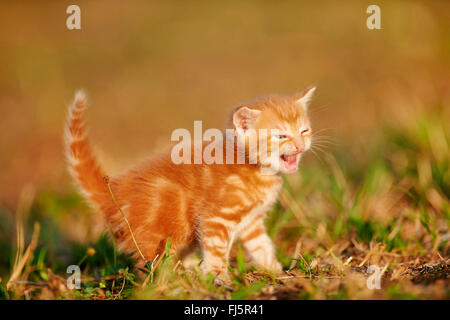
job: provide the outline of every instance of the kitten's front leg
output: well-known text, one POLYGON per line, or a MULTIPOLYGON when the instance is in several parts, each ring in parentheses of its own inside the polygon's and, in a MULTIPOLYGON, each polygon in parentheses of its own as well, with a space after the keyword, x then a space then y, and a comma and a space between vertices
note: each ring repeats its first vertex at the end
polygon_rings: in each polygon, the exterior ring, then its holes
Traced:
POLYGON ((228 273, 227 269, 230 247, 231 249, 232 236, 230 232, 232 226, 225 223, 212 220, 208 221, 204 221, 201 230, 201 239, 203 250, 203 256, 202 269, 205 274, 210 273, 214 275, 214 276, 227 277, 228 273))
POLYGON ((254 263, 261 268, 276 273, 281 272, 282 268, 276 257, 275 252, 274 244, 267 234, 264 225, 263 219, 260 219, 242 230, 239 235, 239 239, 254 263))

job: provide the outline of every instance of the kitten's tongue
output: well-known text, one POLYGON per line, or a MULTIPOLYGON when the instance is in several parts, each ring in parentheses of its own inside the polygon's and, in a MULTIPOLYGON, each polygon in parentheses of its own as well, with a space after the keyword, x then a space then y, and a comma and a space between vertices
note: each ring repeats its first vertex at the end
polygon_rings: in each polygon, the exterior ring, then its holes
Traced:
POLYGON ((283 157, 285 161, 286 161, 289 166, 293 166, 291 165, 296 164, 296 161, 297 155, 284 155, 283 157))
POLYGON ((296 154, 294 155, 284 155, 281 157, 285 164, 284 165, 286 169, 290 172, 291 171, 295 171, 297 168, 297 156, 296 154))

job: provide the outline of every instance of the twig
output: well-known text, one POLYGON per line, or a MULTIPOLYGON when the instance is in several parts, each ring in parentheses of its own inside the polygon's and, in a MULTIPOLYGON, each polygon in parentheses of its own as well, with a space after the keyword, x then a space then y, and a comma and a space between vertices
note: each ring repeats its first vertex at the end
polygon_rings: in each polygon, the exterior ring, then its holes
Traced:
POLYGON ((103 179, 108 189, 114 204, 122 215, 127 225, 131 235, 133 241, 140 255, 144 261, 145 264, 147 261, 145 257, 141 251, 134 236, 132 229, 124 213, 121 208, 118 204, 112 191, 110 185, 108 176, 105 176, 103 179))
POLYGON ((114 299, 115 299, 119 298, 123 291, 125 286, 126 280, 127 280, 126 277, 128 274, 128 273, 127 271, 124 275, 123 273, 123 281, 122 286, 119 292, 116 294, 114 299))
POLYGON ((12 287, 11 286, 19 276, 29 257, 32 253, 36 247, 38 241, 40 230, 40 226, 38 222, 37 221, 34 225, 34 229, 33 233, 32 238, 29 245, 24 254, 19 260, 6 286, 7 290, 8 290, 12 287))
POLYGON ((79 281, 83 282, 89 282, 93 281, 100 282, 111 280, 115 280, 123 276, 119 275, 110 275, 108 276, 101 277, 100 279, 93 278, 95 277, 84 278, 79 281))
POLYGON ((305 276, 297 275, 293 275, 291 276, 283 276, 277 277, 274 279, 280 280, 298 278, 306 278, 310 279, 315 278, 332 279, 341 279, 341 277, 337 276, 323 276, 315 275, 305 276))
POLYGON ((353 256, 350 256, 346 261, 344 264, 344 265, 348 265, 353 259, 353 256))
POLYGON ((22 280, 10 280, 11 283, 17 284, 21 284, 31 286, 41 287, 45 287, 49 286, 49 284, 45 282, 37 282, 22 280))
POLYGON ((376 251, 378 250, 379 246, 379 244, 376 244, 367 254, 363 260, 358 266, 358 267, 362 267, 375 252, 376 251))
POLYGON ((295 250, 294 251, 294 255, 289 268, 289 271, 293 269, 296 265, 298 257, 300 253, 301 243, 300 239, 299 239, 296 244, 295 250))
POLYGON ((145 288, 145 287, 159 265, 161 263, 163 256, 161 256, 158 260, 159 254, 157 254, 151 264, 151 269, 149 273, 141 286, 141 288, 145 288), (155 262, 156 260, 156 264, 155 262))

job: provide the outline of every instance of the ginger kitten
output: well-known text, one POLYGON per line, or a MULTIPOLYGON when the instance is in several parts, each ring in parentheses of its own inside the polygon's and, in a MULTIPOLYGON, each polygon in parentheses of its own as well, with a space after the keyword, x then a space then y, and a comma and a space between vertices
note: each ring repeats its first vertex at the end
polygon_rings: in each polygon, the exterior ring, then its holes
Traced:
MULTIPOLYGON (((245 143, 252 134, 258 142, 257 148, 244 145, 246 164, 187 164, 174 164, 168 152, 156 157, 122 174, 105 179, 106 175, 94 154, 86 134, 85 125, 86 98, 82 92, 77 93, 70 109, 66 132, 67 155, 71 172, 77 180, 85 197, 107 217, 120 248, 133 252, 142 265, 163 253, 168 236, 172 241, 172 251, 182 257, 199 243, 203 252, 202 271, 226 277, 229 253, 234 240, 239 239, 254 264, 271 272, 281 272, 281 265, 276 259, 274 246, 265 229, 264 220, 266 213, 277 199, 282 183, 281 173, 291 173, 297 170, 300 157, 311 145, 312 131, 307 113, 307 106, 316 88, 312 87, 299 94, 287 96, 273 96, 234 108, 229 127, 236 134, 238 143, 245 143), (277 154, 270 147, 265 154, 260 152, 259 144, 273 142, 280 149, 277 154), (269 129, 269 135, 260 135, 258 129, 269 129), (262 168, 275 168, 269 175, 262 168), (278 129, 280 134, 270 134, 271 129, 278 129), (110 187, 115 199, 111 196, 110 187)), ((224 158, 228 147, 224 145, 224 158)))

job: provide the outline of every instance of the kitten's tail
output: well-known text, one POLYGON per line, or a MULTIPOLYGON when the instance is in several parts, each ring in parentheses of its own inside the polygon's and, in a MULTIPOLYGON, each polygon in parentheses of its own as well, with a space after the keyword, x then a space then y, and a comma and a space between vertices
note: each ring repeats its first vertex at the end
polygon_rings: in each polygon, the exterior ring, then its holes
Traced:
POLYGON ((104 181, 105 174, 98 161, 93 151, 86 132, 85 113, 87 108, 86 97, 83 91, 78 91, 75 95, 74 101, 69 108, 68 120, 65 129, 65 140, 66 154, 70 171, 79 184, 82 192, 87 199, 93 204, 100 207, 105 203, 105 199, 107 195, 107 188, 104 181))

